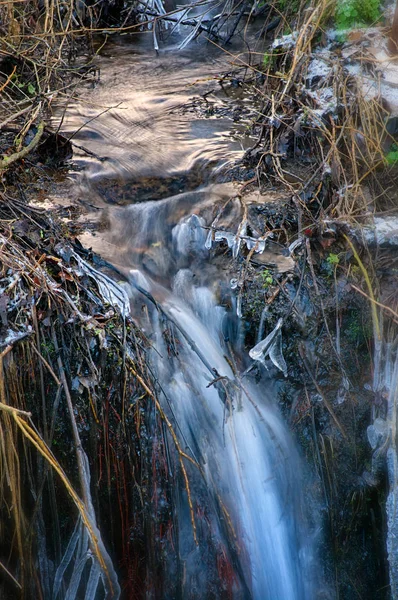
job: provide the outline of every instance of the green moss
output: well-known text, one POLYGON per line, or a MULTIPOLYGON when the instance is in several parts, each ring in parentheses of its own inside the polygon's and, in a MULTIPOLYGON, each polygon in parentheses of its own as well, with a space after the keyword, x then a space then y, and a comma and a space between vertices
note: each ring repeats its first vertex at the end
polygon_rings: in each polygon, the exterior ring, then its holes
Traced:
POLYGON ((362 311, 356 310, 351 310, 347 316, 344 325, 344 334, 350 345, 353 345, 357 347, 363 344, 372 337, 372 327, 367 316, 362 313, 362 311))
POLYGON ((278 67, 277 66, 278 59, 281 55, 284 56, 284 51, 278 48, 275 49, 263 55, 263 67, 268 70, 269 69, 274 70, 278 67))
POLYGON ((273 54, 265 54, 263 58, 263 65, 266 69, 267 68, 271 65, 272 55, 273 54))
POLYGON ((43 340, 41 343, 41 349, 42 353, 48 356, 53 357, 55 354, 55 348, 52 342, 51 341, 47 342, 43 340))

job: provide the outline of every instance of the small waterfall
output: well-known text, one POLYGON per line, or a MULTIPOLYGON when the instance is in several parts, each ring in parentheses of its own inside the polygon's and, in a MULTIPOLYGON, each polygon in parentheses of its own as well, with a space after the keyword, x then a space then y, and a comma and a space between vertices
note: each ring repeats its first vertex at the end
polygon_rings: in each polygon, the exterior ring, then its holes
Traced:
MULTIPOLYGON (((220 71, 220 55, 207 45, 193 55, 171 54, 151 59, 144 38, 141 56, 118 56, 119 74, 105 60, 101 72, 103 85, 91 95, 100 105, 124 105, 93 121, 93 138, 79 140, 94 153, 103 156, 105 140, 107 161, 98 162, 81 155, 90 196, 91 184, 95 190, 93 206, 106 206, 99 221, 100 235, 85 234, 78 239, 111 263, 130 280, 131 312, 151 342, 149 356, 159 404, 168 421, 166 457, 167 491, 157 489, 162 483, 155 480, 155 497, 166 504, 167 521, 157 528, 151 544, 145 593, 148 600, 311 600, 314 595, 312 583, 312 546, 303 508, 300 458, 276 407, 276 383, 264 370, 259 384, 247 369, 252 364, 243 343, 242 298, 240 282, 228 275, 222 260, 210 260, 213 242, 226 242, 236 260, 242 243, 234 233, 238 223, 248 249, 265 247, 265 240, 257 241, 249 235, 236 189, 228 183, 197 187, 204 182, 215 181, 210 175, 242 154, 242 148, 227 135, 231 126, 226 120, 197 118, 174 109, 191 100, 193 83, 197 94, 208 92, 209 75, 220 71), (168 512, 169 494, 172 506, 168 512), (208 228, 217 225, 217 232, 208 228)), ((87 105, 76 103, 66 122, 71 131, 81 131, 81 121, 87 117, 87 105)), ((150 522, 157 521, 157 508, 144 507, 150 522)), ((266 311, 258 335, 268 334, 266 311)))
MULTIPOLYGON (((173 426, 184 454, 183 461, 189 483, 189 496, 183 477, 177 505, 179 552, 184 568, 181 598, 250 598, 258 600, 310 600, 312 596, 311 575, 311 545, 302 512, 300 461, 292 441, 275 407, 275 386, 271 378, 259 386, 249 377, 239 378, 248 360, 240 352, 240 330, 236 312, 230 309, 216 300, 216 289, 221 283, 206 273, 206 264, 203 260, 205 238, 200 232, 200 217, 182 217, 169 236, 163 233, 162 240, 169 240, 167 254, 172 252, 174 269, 167 287, 150 278, 141 268, 130 271, 132 290, 131 306, 152 343, 151 360, 159 387, 159 396, 163 409, 173 426), (228 596, 222 593, 222 568, 211 566, 211 556, 218 562, 221 555, 231 571, 228 596), (210 583, 219 576, 219 589, 210 588, 210 583), (187 269, 187 255, 191 264, 187 269)), ((134 221, 141 237, 145 237, 144 220, 154 232, 160 227, 162 209, 149 221, 140 217, 145 205, 140 205, 134 221)))

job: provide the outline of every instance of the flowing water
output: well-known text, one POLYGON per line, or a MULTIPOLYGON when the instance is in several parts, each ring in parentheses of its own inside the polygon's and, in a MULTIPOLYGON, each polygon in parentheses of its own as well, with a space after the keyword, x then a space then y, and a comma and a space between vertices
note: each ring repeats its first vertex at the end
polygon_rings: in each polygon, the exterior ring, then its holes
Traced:
MULTIPOLYGON (((242 153, 240 144, 231 138, 231 121, 225 117, 208 119, 182 108, 197 94, 213 90, 212 102, 222 110, 231 100, 220 92, 214 77, 229 68, 227 55, 202 40, 179 54, 170 47, 156 57, 151 49, 151 40, 144 35, 133 43, 108 43, 100 59, 101 83, 70 103, 62 130, 71 133, 93 118, 73 139, 98 157, 77 152, 73 187, 85 205, 95 207, 88 219, 98 223, 98 231, 80 238, 125 274, 133 317, 145 331, 151 343, 150 362, 157 381, 160 403, 178 438, 187 480, 176 459, 173 463, 178 474, 174 502, 175 557, 157 556, 162 572, 161 592, 148 573, 144 598, 252 598, 258 600, 310 600, 315 596, 312 573, 313 551, 302 508, 301 465, 295 446, 276 408, 277 383, 264 371, 259 382, 250 373, 241 377, 251 362, 243 346, 243 326, 237 315, 236 295, 224 262, 215 256, 207 243, 208 227, 222 206, 227 204, 223 219, 236 231, 241 209, 234 186, 217 182, 220 172, 225 173, 242 153)), ((170 452, 175 444, 170 437, 170 452)))

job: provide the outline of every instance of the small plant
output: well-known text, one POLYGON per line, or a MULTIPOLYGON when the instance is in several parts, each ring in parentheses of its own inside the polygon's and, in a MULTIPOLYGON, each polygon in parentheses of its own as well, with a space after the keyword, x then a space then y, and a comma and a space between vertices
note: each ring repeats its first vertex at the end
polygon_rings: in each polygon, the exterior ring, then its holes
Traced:
POLYGON ((266 68, 270 66, 272 57, 272 54, 264 54, 263 61, 263 67, 266 68))
POLYGON ((326 260, 327 260, 327 263, 331 266, 335 266, 339 264, 340 260, 338 255, 331 253, 330 253, 326 260))
POLYGON ((11 82, 12 82, 14 86, 21 90, 26 90, 29 96, 33 96, 36 95, 36 90, 35 86, 31 83, 26 84, 25 82, 20 81, 18 73, 11 76, 11 82))
POLYGON ((328 277, 332 277, 335 272, 337 266, 340 262, 339 256, 337 255, 338 254, 330 253, 324 262, 322 266, 328 277))
POLYGON ((394 143, 391 144, 389 151, 386 155, 385 159, 388 165, 395 164, 398 162, 398 144, 394 142, 394 143))
POLYGON ((269 52, 264 54, 263 61, 263 67, 268 70, 268 69, 275 70, 277 67, 277 63, 278 59, 283 53, 284 52, 280 50, 282 49, 275 48, 269 52))
POLYGON ((369 23, 373 23, 379 20, 381 15, 380 10, 380 0, 337 0, 335 15, 337 27, 340 29, 349 29, 355 26, 360 26, 369 23))
POLYGON ((271 273, 268 269, 264 269, 261 273, 261 276, 264 289, 267 289, 273 282, 273 277, 271 273))

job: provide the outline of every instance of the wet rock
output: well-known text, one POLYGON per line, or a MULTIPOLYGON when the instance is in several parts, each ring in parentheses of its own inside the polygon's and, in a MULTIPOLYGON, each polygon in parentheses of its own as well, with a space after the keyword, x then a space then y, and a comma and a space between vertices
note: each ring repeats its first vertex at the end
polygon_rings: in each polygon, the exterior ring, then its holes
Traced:
POLYGON ((272 47, 274 49, 289 49, 293 47, 294 47, 298 37, 298 32, 293 32, 292 34, 288 34, 274 40, 272 47))
POLYGON ((40 158, 44 163, 54 166, 60 166, 72 158, 73 154, 72 144, 69 139, 57 133, 50 133, 45 138, 43 142, 38 147, 37 151, 40 158))
POLYGON ((379 217, 375 217, 374 222, 374 238, 377 244, 381 246, 398 246, 398 217, 390 216, 386 218, 379 217))
POLYGON ((379 246, 386 249, 391 248, 396 248, 398 245, 398 217, 390 215, 383 217, 374 217, 372 223, 361 227, 353 227, 347 224, 348 229, 351 236, 355 237, 358 243, 367 245, 371 247, 379 246))

